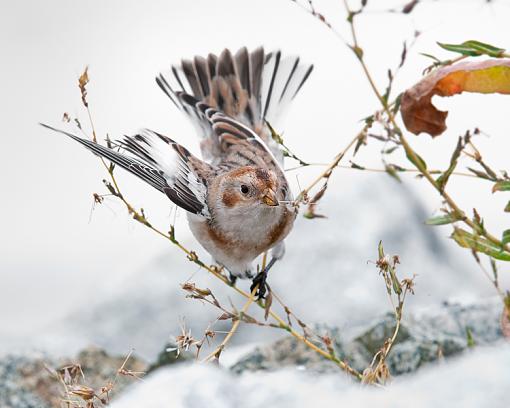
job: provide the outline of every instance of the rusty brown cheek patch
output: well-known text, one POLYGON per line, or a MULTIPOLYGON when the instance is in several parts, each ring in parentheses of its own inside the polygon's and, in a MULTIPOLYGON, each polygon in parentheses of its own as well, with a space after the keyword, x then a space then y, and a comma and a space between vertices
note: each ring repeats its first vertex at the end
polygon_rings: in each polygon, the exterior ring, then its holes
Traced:
POLYGON ((236 194, 232 192, 227 191, 223 194, 222 199, 222 200, 226 207, 232 207, 238 203, 239 201, 239 199, 236 194))

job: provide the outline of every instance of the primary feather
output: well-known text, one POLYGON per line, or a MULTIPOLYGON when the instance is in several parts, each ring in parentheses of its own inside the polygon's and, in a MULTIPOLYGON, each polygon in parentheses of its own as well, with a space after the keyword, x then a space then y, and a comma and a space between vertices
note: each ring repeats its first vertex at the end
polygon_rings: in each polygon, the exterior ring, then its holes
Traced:
POLYGON ((196 108, 196 101, 201 102, 223 113, 248 127, 257 134, 281 163, 283 158, 279 147, 271 138, 264 121, 275 124, 299 91, 313 69, 313 65, 303 64, 297 56, 290 56, 283 58, 280 51, 266 53, 261 46, 250 53, 244 46, 234 56, 227 48, 218 56, 210 53, 207 58, 197 57, 191 60, 183 60, 179 66, 173 66, 169 72, 158 76, 156 82, 172 101, 190 117, 204 139, 201 145, 203 157, 217 163, 219 150, 209 122, 196 108), (189 96, 194 98, 191 103, 189 96))
POLYGON ((71 133, 42 124, 44 127, 63 134, 78 142, 98 156, 103 157, 140 178, 156 189, 166 194, 175 204, 191 213, 205 217, 210 217, 206 196, 207 192, 206 179, 209 173, 213 171, 212 167, 194 156, 186 149, 169 138, 152 131, 146 130, 134 136, 125 136, 123 140, 117 142, 118 146, 124 148, 127 154, 123 153, 75 135, 71 133))

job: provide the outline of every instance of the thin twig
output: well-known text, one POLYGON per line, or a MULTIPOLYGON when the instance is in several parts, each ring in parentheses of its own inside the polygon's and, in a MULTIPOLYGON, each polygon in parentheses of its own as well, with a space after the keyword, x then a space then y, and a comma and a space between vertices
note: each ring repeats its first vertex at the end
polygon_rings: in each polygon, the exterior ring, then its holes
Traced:
POLYGON ((233 324, 231 329, 217 348, 204 359, 203 362, 206 362, 215 358, 219 359, 220 356, 226 345, 230 340, 236 332, 242 320, 244 314, 246 313, 250 306, 254 301, 256 293, 258 289, 258 284, 252 291, 247 301, 244 305, 236 319, 233 324))
MULTIPOLYGON (((337 165, 336 168, 343 169, 381 173, 387 173, 387 170, 382 168, 373 168, 362 166, 337 165)), ((394 169, 399 173, 420 173, 420 170, 411 168, 405 168, 400 166, 394 169)), ((453 176, 467 177, 474 178, 480 178, 474 174, 454 171, 450 174, 453 176)), ((330 163, 311 163, 306 166, 330 166, 330 163)), ((444 172, 441 170, 434 169, 429 171, 430 174, 441 174, 444 172)), ((300 169, 305 166, 298 166, 285 170, 288 172, 300 169)))
MULTIPOLYGON (((461 221, 493 243, 505 250, 510 252, 510 245, 504 244, 494 236, 485 230, 480 231, 476 224, 470 219, 466 215, 444 188, 440 188, 428 170, 424 166, 420 165, 421 162, 417 154, 411 147, 397 123, 394 115, 389 108, 387 103, 379 91, 361 53, 355 51, 355 54, 369 83, 371 88, 384 110, 407 155, 412 158, 412 162, 424 177, 439 193, 447 203, 455 214, 459 215, 459 220, 461 221)), ((353 17, 349 21, 353 42, 352 50, 360 50, 358 42, 353 17)), ((348 5, 347 0, 343 0, 346 11, 349 16, 353 14, 348 5)))
POLYGON ((333 171, 338 165, 347 152, 354 146, 363 132, 363 130, 351 140, 348 144, 335 158, 328 166, 326 170, 321 173, 315 180, 302 190, 296 199, 296 202, 304 201, 311 189, 317 185, 321 180, 325 179, 326 182, 331 175, 333 171))

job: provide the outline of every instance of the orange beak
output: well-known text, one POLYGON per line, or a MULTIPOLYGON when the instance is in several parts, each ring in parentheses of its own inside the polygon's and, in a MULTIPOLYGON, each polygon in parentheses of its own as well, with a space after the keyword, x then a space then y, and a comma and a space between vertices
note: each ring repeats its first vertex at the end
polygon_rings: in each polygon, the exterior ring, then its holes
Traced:
POLYGON ((278 201, 276 197, 276 193, 272 190, 269 189, 264 192, 262 199, 262 201, 263 203, 269 206, 277 206, 279 205, 278 201))

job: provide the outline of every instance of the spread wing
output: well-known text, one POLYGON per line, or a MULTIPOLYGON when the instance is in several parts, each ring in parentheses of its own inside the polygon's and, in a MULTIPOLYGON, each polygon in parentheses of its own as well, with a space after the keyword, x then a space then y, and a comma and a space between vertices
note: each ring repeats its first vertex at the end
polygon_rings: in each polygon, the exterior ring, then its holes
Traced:
POLYGON ((218 167, 227 166, 256 166, 273 169, 284 174, 280 164, 271 150, 261 137, 250 128, 239 121, 212 107, 188 94, 178 92, 176 95, 184 106, 185 105, 189 111, 193 110, 195 115, 201 118, 202 123, 207 126, 219 158, 218 167))
POLYGON ((226 48, 219 56, 211 53, 206 57, 197 56, 192 59, 183 59, 180 64, 172 66, 171 71, 157 76, 156 81, 160 87, 178 108, 182 109, 191 119, 204 139, 201 144, 202 153, 205 158, 216 159, 218 152, 211 138, 210 127, 206 121, 185 103, 178 95, 187 94, 247 126, 260 136, 279 160, 283 160, 279 146, 272 140, 264 121, 266 120, 275 126, 308 78, 313 69, 312 65, 304 63, 296 56, 283 57, 280 51, 266 52, 260 47, 250 52, 244 46, 234 54, 226 48))
POLYGON ((210 214, 207 204, 207 177, 216 171, 212 166, 195 157, 185 148, 167 137, 152 131, 146 130, 134 136, 125 136, 123 140, 117 142, 118 146, 125 149, 125 154, 64 131, 42 124, 46 128, 66 135, 84 146, 98 156, 103 157, 142 179, 156 189, 164 193, 178 206, 192 213, 209 218, 210 214))

